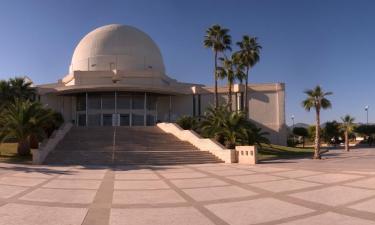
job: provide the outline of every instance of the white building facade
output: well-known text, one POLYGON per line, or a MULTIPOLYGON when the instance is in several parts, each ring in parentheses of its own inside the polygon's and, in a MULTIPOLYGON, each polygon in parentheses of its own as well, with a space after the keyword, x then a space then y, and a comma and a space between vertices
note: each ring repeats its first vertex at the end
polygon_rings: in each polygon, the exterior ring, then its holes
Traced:
MULTIPOLYGON (((40 101, 63 114, 65 121, 71 121, 77 126, 154 126, 158 121, 165 122, 172 122, 182 115, 202 116, 206 108, 213 104, 213 88, 199 84, 183 83, 171 78, 166 75, 165 68, 160 50, 153 40, 145 33, 131 26, 113 24, 97 28, 85 36, 79 43, 74 52, 68 74, 56 83, 37 86, 40 101)), ((271 84, 252 84, 247 87, 243 85, 233 85, 233 108, 240 110, 244 104, 244 89, 248 88, 249 111, 248 118, 269 133, 271 142, 278 144, 286 144, 285 105, 285 85, 281 83, 271 84)), ((220 102, 227 102, 227 87, 219 87, 220 102)))

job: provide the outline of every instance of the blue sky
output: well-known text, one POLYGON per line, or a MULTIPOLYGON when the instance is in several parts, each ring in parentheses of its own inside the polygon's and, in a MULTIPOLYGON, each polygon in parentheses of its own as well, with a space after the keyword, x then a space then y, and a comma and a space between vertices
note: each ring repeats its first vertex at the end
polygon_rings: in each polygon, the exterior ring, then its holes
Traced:
POLYGON ((59 1, 39 0, 20 1, 16 0, 0 1, 0 79, 8 78, 17 75, 28 75, 37 83, 55 82, 67 73, 74 47, 83 36, 94 28, 111 23, 117 23, 135 26, 149 34, 159 46, 163 55, 168 75, 181 81, 202 83, 212 85, 213 58, 211 52, 201 45, 206 28, 215 23, 230 28, 234 42, 239 40, 243 34, 250 34, 258 37, 263 48, 260 61, 251 72, 249 81, 258 83, 277 82, 286 82, 286 122, 291 123, 290 115, 295 115, 295 122, 314 122, 314 114, 303 111, 300 103, 304 97, 302 91, 321 83, 324 89, 335 92, 331 99, 333 108, 322 113, 322 121, 337 119, 348 113, 356 117, 358 122, 364 122, 366 117, 364 106, 370 105, 369 121, 375 123, 375 102, 373 92, 375 77, 375 1, 367 0, 309 0, 235 0, 231 1, 213 0, 191 0, 187 1, 149 0, 90 1, 70 0, 59 1))

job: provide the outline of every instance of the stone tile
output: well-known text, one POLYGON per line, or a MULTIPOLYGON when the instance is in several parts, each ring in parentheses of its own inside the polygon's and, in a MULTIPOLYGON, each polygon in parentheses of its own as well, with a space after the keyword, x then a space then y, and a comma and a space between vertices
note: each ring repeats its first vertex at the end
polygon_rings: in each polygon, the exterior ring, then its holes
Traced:
POLYGON ((356 188, 347 187, 343 186, 332 186, 334 187, 329 187, 316 190, 309 191, 292 194, 290 196, 309 201, 313 202, 332 206, 336 206, 356 201, 370 197, 375 195, 375 191, 356 188))
POLYGON ((198 201, 207 201, 225 199, 235 198, 246 197, 252 196, 257 194, 257 193, 235 186, 223 186, 221 187, 215 187, 199 188, 187 189, 183 189, 183 191, 195 200, 198 201))
POLYGON ((147 190, 143 191, 114 191, 113 199, 113 203, 116 204, 151 204, 172 203, 178 203, 185 202, 185 201, 179 194, 172 190, 147 190))
POLYGON ((50 173, 46 174, 48 173, 32 172, 20 172, 18 173, 12 174, 12 176, 18 177, 35 178, 40 178, 49 179, 56 175, 57 174, 50 173))
POLYGON ((289 180, 282 180, 274 181, 259 183, 250 184, 248 185, 252 186, 276 193, 281 192, 289 191, 298 190, 306 188, 320 186, 321 184, 314 183, 303 181, 296 180, 292 179, 287 179, 289 180))
POLYGON ((160 174, 167 179, 178 179, 193 178, 197 178, 208 177, 204 173, 196 172, 178 173, 174 172, 175 173, 166 173, 164 172, 160 174))
POLYGON ((345 173, 350 173, 359 174, 362 175, 360 174, 367 175, 375 175, 375 171, 342 171, 345 173))
POLYGON ((169 189, 169 187, 164 181, 158 180, 146 180, 132 181, 128 181, 122 180, 120 181, 115 181, 114 188, 117 190, 121 189, 126 190, 138 190, 143 189, 143 190, 162 189, 169 189))
POLYGON ((368 188, 375 189, 375 178, 368 178, 370 179, 366 179, 353 182, 349 183, 344 184, 346 185, 358 187, 368 188))
POLYGON ((67 203, 76 203, 87 204, 92 203, 96 194, 96 191, 92 190, 74 190, 54 189, 40 188, 31 192, 20 198, 22 200, 34 201, 41 202, 67 203))
POLYGON ((39 206, 16 204, 8 204, 0 207, 0 214, 1 216, 0 225, 81 225, 84 219, 88 209, 82 208, 73 208, 53 207, 39 206))
POLYGON ((27 190, 29 188, 25 187, 16 186, 4 185, 0 185, 0 198, 9 198, 14 196, 22 192, 27 190))
POLYGON ((157 170, 156 171, 160 173, 190 173, 196 171, 190 168, 185 167, 181 167, 177 166, 178 167, 164 167, 160 168, 157 170))
POLYGON ((300 179, 304 180, 309 181, 327 184, 332 183, 340 182, 354 179, 359 178, 360 178, 363 176, 346 174, 333 173, 329 173, 327 174, 323 174, 305 177, 300 179))
POLYGON ((234 225, 247 225, 252 224, 263 223, 305 214, 312 212, 314 210, 303 207, 271 198, 262 198, 262 199, 225 203, 214 204, 205 206, 206 208, 225 221, 229 224, 234 225))
POLYGON ((91 189, 95 190, 99 188, 101 184, 102 181, 98 180, 75 180, 59 179, 55 179, 43 185, 43 187, 48 188, 54 188, 73 189, 91 189))
POLYGON ((225 169, 227 170, 222 170, 216 171, 218 170, 213 171, 209 171, 210 173, 221 176, 225 176, 242 175, 247 175, 256 173, 249 170, 239 169, 225 169))
POLYGON ((318 174, 319 174, 323 173, 318 171, 304 170, 290 170, 292 171, 287 171, 275 173, 273 173, 273 175, 285 177, 292 178, 297 178, 301 177, 310 176, 318 174))
POLYGON ((371 199, 367 201, 365 201, 348 207, 354 209, 361 211, 365 211, 368 212, 375 213, 375 206, 374 208, 375 203, 375 199, 371 199))
POLYGON ((203 171, 211 172, 209 171, 219 171, 224 170, 231 169, 233 168, 228 166, 222 165, 215 165, 215 166, 199 167, 196 168, 203 171))
POLYGON ((159 178, 156 174, 152 173, 117 173, 116 171, 115 178, 115 179, 120 180, 159 180, 159 178))
POLYGON ((285 179, 285 178, 274 176, 266 174, 254 174, 252 175, 232 176, 226 178, 242 183, 251 183, 260 182, 273 181, 278 180, 285 179))
POLYGON ((258 165, 251 167, 250 170, 257 172, 266 173, 277 172, 290 170, 289 168, 285 168, 271 167, 256 166, 258 165))
POLYGON ((366 220, 354 217, 344 215, 331 212, 327 212, 327 213, 322 214, 306 218, 288 222, 287 223, 283 223, 280 225, 334 225, 375 225, 375 221, 366 220))
POLYGON ((58 178, 61 179, 96 179, 100 180, 104 178, 105 174, 103 173, 97 173, 87 172, 85 173, 76 173, 60 175, 58 178))
POLYGON ((192 207, 174 207, 172 208, 151 208, 129 209, 111 209, 110 225, 171 225, 212 225, 214 224, 207 218, 197 210, 192 207))
POLYGON ((155 172, 151 169, 143 168, 134 168, 130 169, 125 167, 126 168, 118 167, 113 170, 117 173, 115 174, 146 174, 153 173, 155 172))
POLYGON ((35 186, 46 181, 46 179, 36 178, 32 178, 14 177, 11 176, 7 177, 1 177, 0 180, 0 184, 11 185, 19 186, 23 186, 30 187, 35 186))
POLYGON ((188 188, 207 187, 222 186, 229 185, 228 183, 218 179, 209 177, 208 178, 190 179, 171 180, 170 181, 175 185, 180 188, 188 188))

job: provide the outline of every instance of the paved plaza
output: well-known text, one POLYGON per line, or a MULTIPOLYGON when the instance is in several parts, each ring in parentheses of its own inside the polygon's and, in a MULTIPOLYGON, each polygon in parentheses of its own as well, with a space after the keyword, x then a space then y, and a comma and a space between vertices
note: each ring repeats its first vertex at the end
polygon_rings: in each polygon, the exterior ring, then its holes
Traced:
POLYGON ((206 164, 174 166, 140 166, 107 168, 103 167, 66 166, 31 166, 11 164, 0 164, 0 225, 165 225, 195 225, 226 224, 241 225, 254 224, 271 225, 276 224, 303 225, 375 225, 375 149, 359 149, 348 154, 341 151, 330 151, 322 161, 315 161, 308 159, 284 160, 268 162, 253 166, 230 164, 206 164))

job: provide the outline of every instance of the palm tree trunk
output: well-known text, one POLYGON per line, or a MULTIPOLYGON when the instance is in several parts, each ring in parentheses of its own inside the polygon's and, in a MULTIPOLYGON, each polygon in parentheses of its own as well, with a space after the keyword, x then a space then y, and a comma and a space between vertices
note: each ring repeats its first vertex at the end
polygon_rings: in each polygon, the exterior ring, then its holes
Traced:
POLYGON ((214 72, 215 88, 214 93, 215 91, 214 95, 214 99, 215 109, 217 109, 219 104, 218 97, 218 84, 217 67, 217 51, 215 51, 215 55, 214 57, 215 59, 214 72))
POLYGON ((245 104, 246 119, 248 116, 249 109, 248 104, 248 79, 249 67, 246 67, 246 71, 245 86, 245 90, 244 95, 245 93, 245 100, 244 98, 245 104))
POLYGON ((349 146, 349 136, 348 131, 345 131, 345 149, 348 153, 350 151, 349 146))
POLYGON ((230 82, 228 82, 228 106, 231 113, 232 111, 232 83, 230 82))
POLYGON ((320 150, 320 111, 317 107, 316 112, 316 123, 315 138, 315 142, 314 157, 312 158, 317 159, 321 159, 320 150))
POLYGON ((25 155, 29 155, 30 153, 30 146, 29 141, 26 137, 26 139, 23 139, 19 140, 17 148, 17 151, 18 155, 25 156, 25 155))

